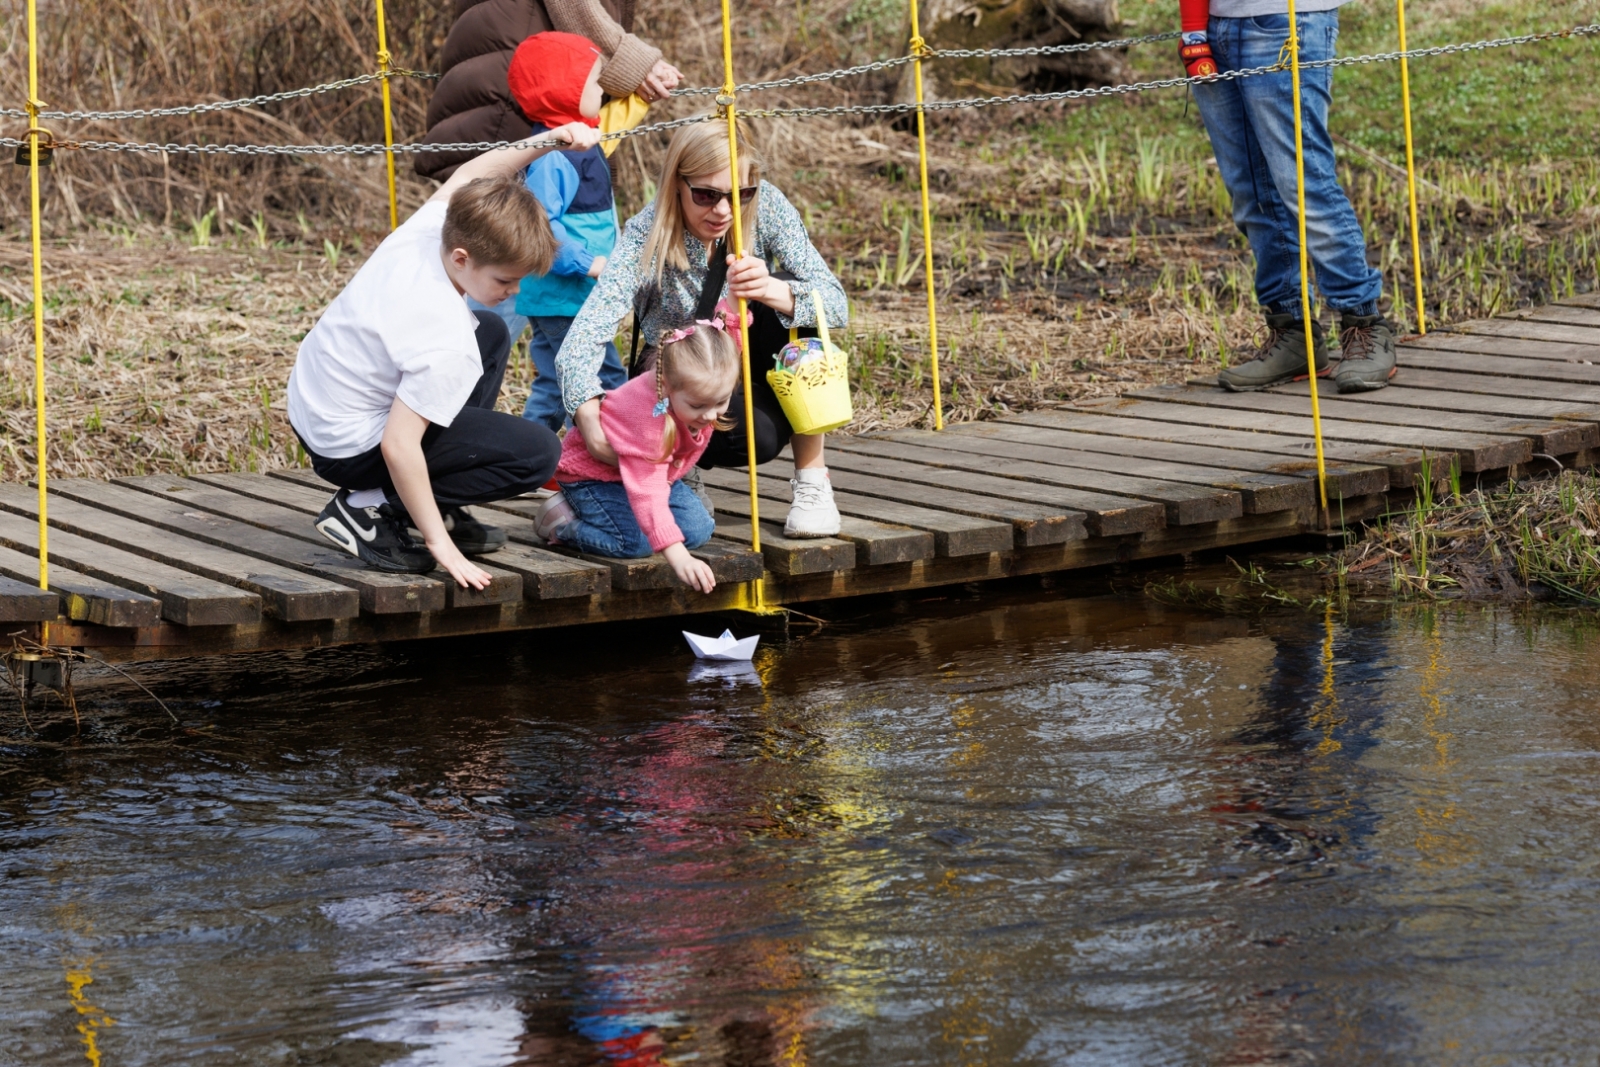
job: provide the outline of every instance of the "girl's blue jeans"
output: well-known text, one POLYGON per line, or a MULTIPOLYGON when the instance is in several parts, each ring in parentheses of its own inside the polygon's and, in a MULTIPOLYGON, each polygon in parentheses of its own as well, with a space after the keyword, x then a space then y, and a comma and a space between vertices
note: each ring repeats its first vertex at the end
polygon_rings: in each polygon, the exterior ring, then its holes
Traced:
MULTIPOLYGON (((560 541, 586 553, 615 558, 638 558, 651 556, 652 549, 636 519, 624 486, 620 482, 581 481, 561 484, 563 494, 576 518, 556 531, 560 541)), ((679 481, 672 484, 668 505, 683 536, 686 548, 693 549, 704 545, 714 533, 714 520, 690 487, 679 481)))
MULTIPOLYGON (((1232 198, 1234 221, 1248 239, 1256 259, 1256 299, 1269 313, 1300 315, 1300 293, 1292 73, 1284 71, 1192 87, 1224 181, 1232 198)), ((1316 285, 1329 309, 1360 315, 1377 314, 1383 276, 1367 262, 1364 236, 1352 206, 1337 179, 1334 149, 1328 128, 1333 72, 1329 67, 1306 69, 1303 64, 1334 57, 1339 25, 1336 9, 1299 15, 1307 239, 1316 285)), ((1213 54, 1222 72, 1276 64, 1287 41, 1289 22, 1285 14, 1239 18, 1211 17, 1208 32, 1213 54)))

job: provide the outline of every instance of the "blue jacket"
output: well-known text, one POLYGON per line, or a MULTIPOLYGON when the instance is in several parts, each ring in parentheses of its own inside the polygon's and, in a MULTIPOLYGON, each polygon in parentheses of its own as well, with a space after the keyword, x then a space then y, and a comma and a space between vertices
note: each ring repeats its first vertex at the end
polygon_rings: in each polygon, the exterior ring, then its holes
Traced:
MULTIPOLYGON (((552 151, 535 160, 526 171, 525 184, 545 208, 558 248, 548 275, 523 277, 515 310, 524 316, 574 317, 597 282, 586 275, 596 257, 610 257, 617 242, 618 228, 610 170, 602 149, 598 146, 583 151, 552 151)), ((545 132, 546 127, 534 125, 533 135, 545 132)))

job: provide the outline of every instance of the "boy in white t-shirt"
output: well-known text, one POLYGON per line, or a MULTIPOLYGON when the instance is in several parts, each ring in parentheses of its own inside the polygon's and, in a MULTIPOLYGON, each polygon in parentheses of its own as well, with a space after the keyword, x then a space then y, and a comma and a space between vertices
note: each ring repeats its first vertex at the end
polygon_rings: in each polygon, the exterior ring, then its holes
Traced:
MULTIPOLYGON (((462 165, 431 199, 379 246, 303 340, 288 385, 288 417, 320 476, 341 487, 315 521, 319 530, 342 548, 380 569, 419 573, 442 567, 463 587, 484 588, 491 578, 466 558, 504 545, 505 532, 474 520, 464 506, 503 499, 539 488, 552 476, 560 455, 560 441, 547 427, 495 409, 511 341, 499 316, 469 310, 467 296, 491 307, 514 295, 524 275, 547 271, 556 247, 545 212, 519 178, 528 164, 551 148, 518 147, 488 152, 462 165)), ((597 144, 597 130, 574 122, 539 136, 579 150, 597 144)))

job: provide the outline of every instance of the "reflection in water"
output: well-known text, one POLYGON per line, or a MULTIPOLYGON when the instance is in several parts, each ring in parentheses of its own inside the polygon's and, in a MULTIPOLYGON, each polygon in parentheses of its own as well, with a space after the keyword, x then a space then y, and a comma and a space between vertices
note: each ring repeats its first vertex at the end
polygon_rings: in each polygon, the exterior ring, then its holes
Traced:
POLYGON ((84 692, 96 712, 82 742, 0 726, 0 995, 8 1010, 0 1064, 662 1065, 1351 1063, 1582 1061, 1600 1041, 1590 947, 1600 929, 1600 824, 1594 817, 1600 738, 1591 696, 1596 634, 1576 616, 1393 610, 1381 605, 1217 616, 1128 597, 1038 599, 926 600, 760 649, 754 664, 689 664, 675 631, 653 627, 392 649, 269 655, 240 663, 148 665, 140 678, 176 702, 185 727, 174 731, 108 687, 84 692))

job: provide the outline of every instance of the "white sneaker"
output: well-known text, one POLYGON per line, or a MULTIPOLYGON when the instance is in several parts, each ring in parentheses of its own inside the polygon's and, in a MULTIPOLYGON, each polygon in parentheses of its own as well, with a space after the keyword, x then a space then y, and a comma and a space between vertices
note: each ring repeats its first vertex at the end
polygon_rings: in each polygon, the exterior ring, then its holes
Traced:
POLYGON ((564 494, 558 491, 544 501, 537 512, 534 521, 534 532, 537 537, 549 540, 564 526, 574 520, 575 514, 571 506, 564 498, 564 494))
POLYGON ((840 515, 834 502, 831 484, 826 468, 798 470, 791 482, 793 499, 784 528, 785 537, 793 538, 816 538, 836 536, 840 529, 840 515))

